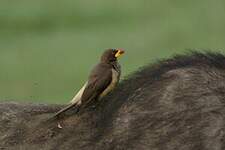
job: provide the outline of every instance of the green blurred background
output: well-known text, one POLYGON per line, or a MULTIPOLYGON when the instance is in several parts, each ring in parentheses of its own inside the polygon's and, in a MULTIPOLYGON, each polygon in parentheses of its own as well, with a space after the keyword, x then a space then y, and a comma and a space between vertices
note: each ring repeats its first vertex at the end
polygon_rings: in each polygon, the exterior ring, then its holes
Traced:
POLYGON ((120 62, 123 68, 123 77, 149 62, 153 62, 159 58, 165 58, 177 53, 184 53, 186 49, 210 49, 217 51, 225 52, 225 0, 219 0, 159 0, 116 0, 112 1, 102 0, 35 0, 1 0, 0 7, 0 100, 27 101, 41 103, 65 103, 69 101, 86 80, 90 70, 97 61, 102 52, 106 48, 122 48, 126 49, 126 55, 120 58, 120 62))

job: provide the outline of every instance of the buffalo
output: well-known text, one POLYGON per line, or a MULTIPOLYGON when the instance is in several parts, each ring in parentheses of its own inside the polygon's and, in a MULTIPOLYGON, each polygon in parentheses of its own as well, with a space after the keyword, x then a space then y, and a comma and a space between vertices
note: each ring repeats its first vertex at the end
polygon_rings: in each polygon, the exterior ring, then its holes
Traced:
POLYGON ((184 55, 177 55, 169 59, 161 60, 153 64, 147 65, 129 76, 119 84, 115 90, 91 107, 74 114, 72 110, 59 119, 51 119, 52 115, 63 107, 62 105, 33 104, 27 103, 5 102, 0 103, 0 150, 69 150, 73 149, 82 150, 225 150, 225 57, 222 53, 206 52, 191 52, 184 55), (63 128, 56 127, 59 122, 63 128))

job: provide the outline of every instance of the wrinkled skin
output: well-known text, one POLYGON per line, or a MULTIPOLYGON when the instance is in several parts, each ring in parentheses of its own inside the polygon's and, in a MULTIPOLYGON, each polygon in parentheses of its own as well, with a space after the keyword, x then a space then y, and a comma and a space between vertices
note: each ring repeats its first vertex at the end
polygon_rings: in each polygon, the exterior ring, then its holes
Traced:
POLYGON ((69 150, 73 149, 84 150, 128 150, 132 149, 149 150, 225 150, 225 109, 224 105, 225 101, 225 57, 220 54, 216 54, 208 53, 204 54, 198 53, 192 53, 191 55, 181 56, 177 56, 171 59, 161 61, 153 65, 150 65, 135 73, 121 83, 111 94, 107 96, 96 106, 82 111, 76 115, 71 112, 58 120, 47 120, 55 112, 64 106, 56 105, 27 104, 15 103, 0 103, 0 149, 25 150, 33 149, 38 150, 42 149, 47 150, 69 150), (57 122, 61 122, 62 129, 57 128, 57 122))

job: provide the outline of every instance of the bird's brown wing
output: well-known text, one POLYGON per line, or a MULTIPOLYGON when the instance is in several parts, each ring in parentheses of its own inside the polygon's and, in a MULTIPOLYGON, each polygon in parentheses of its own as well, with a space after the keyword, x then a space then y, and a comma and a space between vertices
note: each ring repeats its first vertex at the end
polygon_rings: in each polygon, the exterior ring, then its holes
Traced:
POLYGON ((53 117, 57 117, 60 116, 60 115, 73 107, 77 106, 77 110, 78 109, 81 107, 83 108, 89 105, 93 102, 98 99, 99 95, 108 87, 111 82, 112 78, 112 70, 111 66, 104 64, 98 64, 91 72, 89 79, 83 93, 82 92, 81 102, 81 106, 76 103, 72 103, 62 109, 56 113, 53 117))
POLYGON ((86 107, 87 106, 91 103, 98 99, 98 98, 103 91, 109 86, 112 80, 112 68, 110 65, 102 64, 98 64, 92 71, 89 77, 88 83, 85 89, 81 98, 82 100, 82 107, 86 107))

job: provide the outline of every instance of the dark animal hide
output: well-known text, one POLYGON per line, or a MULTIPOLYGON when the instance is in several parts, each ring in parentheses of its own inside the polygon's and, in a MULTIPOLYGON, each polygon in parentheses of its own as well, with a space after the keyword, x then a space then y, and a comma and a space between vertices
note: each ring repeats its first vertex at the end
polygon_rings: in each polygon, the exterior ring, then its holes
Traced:
POLYGON ((73 149, 82 150, 152 150, 225 150, 225 144, 225 58, 222 54, 214 53, 204 53, 192 52, 192 54, 176 56, 171 59, 163 60, 155 64, 147 66, 135 73, 125 80, 109 95, 104 98, 96 107, 81 111, 79 114, 75 115, 68 114, 59 120, 48 120, 54 112, 58 111, 63 106, 13 103, 0 103, 0 149, 19 150, 69 150, 73 149), (59 121, 63 128, 61 130, 56 126, 59 121))

